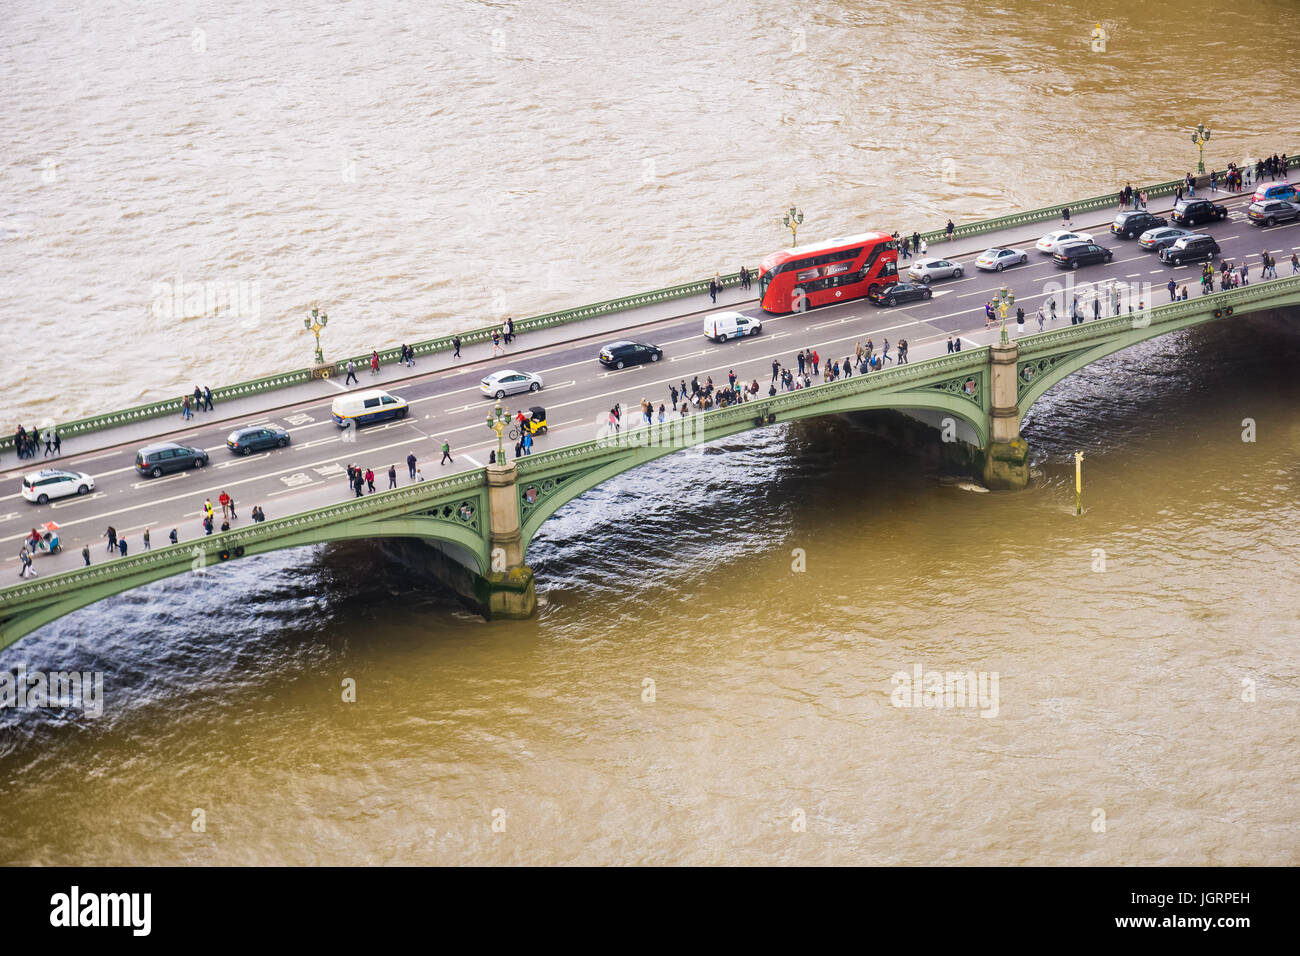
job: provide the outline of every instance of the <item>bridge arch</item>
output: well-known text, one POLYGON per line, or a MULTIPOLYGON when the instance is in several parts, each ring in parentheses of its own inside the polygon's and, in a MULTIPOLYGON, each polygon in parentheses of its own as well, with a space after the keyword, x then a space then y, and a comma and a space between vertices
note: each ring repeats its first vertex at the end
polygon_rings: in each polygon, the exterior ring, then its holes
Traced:
MULTIPOLYGON (((114 572, 77 587, 57 588, 59 576, 45 579, 50 588, 49 599, 33 599, 0 620, 0 650, 49 622, 108 598, 160 580, 189 573, 200 573, 225 565, 218 553, 235 548, 229 533, 201 538, 88 568, 64 573, 76 576, 97 567, 114 572)), ((458 553, 469 554, 476 566, 471 569, 482 576, 491 564, 487 539, 471 526, 422 514, 412 514, 310 526, 286 534, 248 540, 240 557, 228 559, 234 562, 286 549, 347 540, 386 538, 412 538, 456 544, 458 553)))
MULTIPOLYGON (((982 446, 988 443, 989 431, 987 410, 964 395, 935 389, 910 389, 906 391, 883 390, 845 395, 815 405, 798 407, 784 411, 771 422, 758 422, 758 408, 754 418, 711 429, 696 442, 668 445, 639 445, 631 443, 646 428, 629 429, 619 434, 620 444, 611 446, 609 455, 592 464, 548 477, 556 483, 554 489, 543 492, 532 508, 521 498, 521 529, 525 559, 529 545, 544 523, 561 508, 584 493, 625 472, 688 448, 777 424, 847 413, 878 410, 922 409, 953 416, 968 424, 982 446)), ((518 483, 521 493, 526 494, 530 488, 544 485, 547 479, 539 474, 537 481, 521 474, 518 483)))

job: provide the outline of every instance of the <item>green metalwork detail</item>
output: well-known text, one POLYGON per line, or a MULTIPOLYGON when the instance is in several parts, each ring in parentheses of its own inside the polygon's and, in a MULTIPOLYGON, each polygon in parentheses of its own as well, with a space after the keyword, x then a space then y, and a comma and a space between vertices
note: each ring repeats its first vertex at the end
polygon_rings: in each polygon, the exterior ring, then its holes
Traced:
MULTIPOLYGON (((516 332, 525 332, 561 325, 624 310, 708 292, 706 279, 522 319, 515 323, 516 332)), ((1116 205, 1116 193, 1074 201, 956 226, 953 236, 963 237, 1056 218, 1064 206, 1076 211, 1090 211, 1116 205)), ((68 437, 180 412, 182 400, 178 397, 98 416, 93 416, 57 425, 60 435, 68 437)), ((214 389, 214 399, 219 402, 310 381, 314 375, 312 369, 299 369, 214 389)), ((449 335, 413 344, 417 356, 450 350, 453 337, 449 335)), ((493 331, 500 329, 500 323, 459 333, 462 344, 471 344, 490 340, 493 331)), ((1149 196, 1156 197, 1172 194, 1183 181, 1175 180, 1146 187, 1149 196)), ((389 364, 398 360, 399 349, 385 349, 379 353, 382 362, 389 364)), ((921 234, 929 243, 945 238, 945 230, 935 230, 921 234)), ((0 434, 0 452, 13 447, 13 434, 0 434)), ((720 277, 724 287, 739 284, 739 272, 720 277)), ((1300 155, 1288 154, 1288 166, 1300 166, 1300 155)), ((349 359, 345 358, 333 364, 337 372, 343 372, 349 359)), ((360 365, 368 364, 369 354, 350 357, 360 365)))
POLYGON ((961 377, 950 379, 930 385, 930 389, 946 392, 955 395, 972 403, 978 407, 983 408, 983 390, 984 372, 980 370, 961 377))
POLYGON ((480 496, 466 499, 459 502, 446 503, 419 514, 438 520, 466 526, 481 534, 482 528, 480 515, 483 504, 480 496))
POLYGON ((1024 395, 1038 376, 1049 371, 1069 359, 1088 350, 1084 349, 1073 349, 1019 362, 1017 380, 1018 399, 1024 395))

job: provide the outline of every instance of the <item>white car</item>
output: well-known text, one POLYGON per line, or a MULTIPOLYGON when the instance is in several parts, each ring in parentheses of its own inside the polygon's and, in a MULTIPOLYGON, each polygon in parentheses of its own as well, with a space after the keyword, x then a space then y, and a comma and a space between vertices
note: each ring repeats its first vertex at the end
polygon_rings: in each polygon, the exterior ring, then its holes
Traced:
POLYGON ((511 394, 540 391, 544 385, 540 375, 512 370, 503 370, 492 373, 482 380, 480 388, 485 395, 499 399, 511 394))
POLYGON ((1057 251, 1062 247, 1071 244, 1092 242, 1093 238, 1090 234, 1086 234, 1063 230, 1050 232, 1037 241, 1035 248, 1042 253, 1051 254, 1057 251))
POLYGON ((946 259, 938 258, 919 259, 909 268, 908 273, 910 278, 927 284, 936 279, 950 278, 960 278, 963 274, 963 267, 959 264, 946 259))
POLYGON ((987 250, 975 260, 975 264, 978 269, 989 271, 1001 271, 1007 267, 1027 263, 1029 258, 1024 251, 1005 248, 995 247, 987 250))
POLYGON ((47 469, 25 475, 22 480, 22 497, 38 504, 44 504, 52 499, 75 495, 84 495, 92 491, 95 486, 94 479, 87 474, 53 469, 47 469))

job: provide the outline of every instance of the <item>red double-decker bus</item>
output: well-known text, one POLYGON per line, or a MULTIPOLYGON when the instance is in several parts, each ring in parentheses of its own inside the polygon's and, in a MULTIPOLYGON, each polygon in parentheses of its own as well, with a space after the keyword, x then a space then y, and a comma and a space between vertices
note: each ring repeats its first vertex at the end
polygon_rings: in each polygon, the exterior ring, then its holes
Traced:
POLYGON ((760 305, 766 311, 776 315, 805 310, 822 305, 865 297, 872 289, 899 281, 897 242, 887 233, 873 232, 794 248, 771 254, 761 262, 759 273, 760 305))

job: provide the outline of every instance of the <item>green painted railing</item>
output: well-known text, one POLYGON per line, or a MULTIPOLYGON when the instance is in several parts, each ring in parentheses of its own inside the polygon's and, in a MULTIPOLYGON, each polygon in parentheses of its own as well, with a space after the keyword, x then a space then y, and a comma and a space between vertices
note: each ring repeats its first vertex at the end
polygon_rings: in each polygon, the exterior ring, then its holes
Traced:
MULTIPOLYGON (((518 320, 515 324, 516 333, 522 333, 562 325, 625 310, 706 293, 709 279, 705 279, 518 320)), ((1117 206, 1117 192, 1055 205, 957 226, 953 237, 963 237, 1058 218, 1063 207, 1085 212, 1117 206)), ((65 438, 172 414, 180 415, 183 398, 177 397, 106 414, 58 424, 58 432, 65 438)), ((314 375, 311 369, 305 368, 213 389, 214 402, 222 402, 310 381, 314 375)), ((451 350, 453 335, 413 343, 416 355, 426 355, 451 350)), ((501 323, 458 333, 462 344, 473 344, 490 340, 494 331, 500 330, 501 323)), ((1183 180, 1175 180, 1144 187, 1149 196, 1156 197, 1172 194, 1183 180)), ((349 359, 363 369, 370 361, 369 353, 333 362, 334 374, 342 374, 349 359)), ((399 347, 380 351, 380 361, 386 365, 398 361, 399 347)), ((945 238, 946 232, 941 229, 921 234, 928 244, 945 238)), ((0 435, 0 451, 10 450, 14 444, 13 432, 0 435)), ((739 284, 739 272, 720 276, 724 287, 739 284)), ((1288 155, 1288 167, 1300 167, 1300 155, 1288 155)), ((1198 178, 1198 186, 1209 181, 1206 176, 1198 178)))

